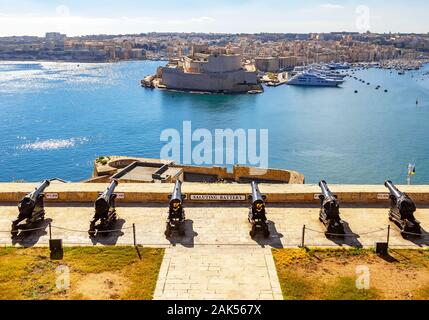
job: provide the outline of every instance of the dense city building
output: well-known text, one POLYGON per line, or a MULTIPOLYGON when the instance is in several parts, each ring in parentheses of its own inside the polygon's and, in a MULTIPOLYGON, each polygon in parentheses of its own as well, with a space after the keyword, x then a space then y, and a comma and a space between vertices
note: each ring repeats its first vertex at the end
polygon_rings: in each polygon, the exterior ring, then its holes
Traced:
POLYGON ((211 50, 226 50, 231 54, 239 54, 245 60, 254 62, 259 70, 272 72, 290 69, 300 65, 333 61, 362 62, 373 62, 391 59, 406 58, 414 59, 423 53, 429 52, 429 34, 383 34, 343 32, 314 34, 271 34, 267 33, 251 34, 157 33, 152 33, 129 35, 100 35, 76 37, 71 37, 55 32, 48 32, 45 37, 6 37, 0 38, 0 60, 26 60, 95 61, 100 62, 135 59, 166 60, 189 55, 193 46, 203 46, 211 50))

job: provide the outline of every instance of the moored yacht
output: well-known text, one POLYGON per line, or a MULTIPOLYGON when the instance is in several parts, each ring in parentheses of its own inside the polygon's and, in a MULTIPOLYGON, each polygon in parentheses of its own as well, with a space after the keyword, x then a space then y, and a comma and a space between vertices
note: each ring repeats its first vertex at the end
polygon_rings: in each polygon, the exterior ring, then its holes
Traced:
POLYGON ((306 71, 306 72, 299 73, 292 77, 292 78, 286 83, 290 85, 313 86, 317 86, 334 87, 339 85, 343 83, 345 81, 341 79, 335 79, 324 76, 323 75, 306 71))

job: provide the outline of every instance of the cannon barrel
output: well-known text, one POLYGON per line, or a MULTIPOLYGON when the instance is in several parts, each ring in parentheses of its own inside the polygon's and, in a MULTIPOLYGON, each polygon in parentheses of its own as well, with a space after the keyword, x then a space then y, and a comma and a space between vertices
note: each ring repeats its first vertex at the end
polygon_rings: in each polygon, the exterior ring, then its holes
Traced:
POLYGON ((182 202, 183 200, 181 189, 181 184, 183 183, 179 180, 177 180, 175 184, 174 189, 169 202, 170 204, 174 201, 180 200, 178 201, 182 202))
POLYGON ((95 206, 96 212, 104 211, 109 209, 111 205, 111 196, 112 196, 115 189, 118 184, 118 180, 113 180, 109 186, 107 188, 97 199, 95 203, 95 206))
POLYGON ((407 194, 402 192, 390 181, 385 181, 385 186, 390 190, 391 205, 389 213, 389 219, 397 224, 401 229, 401 233, 408 232, 416 234, 420 234, 421 232, 420 222, 414 218, 414 213, 416 210, 416 206, 411 198, 407 194))
POLYGON ((393 181, 387 180, 384 185, 385 185, 385 187, 389 189, 391 195, 395 196, 397 199, 401 198, 404 194, 391 182, 393 181))
POLYGON ((331 235, 340 235, 344 234, 344 229, 342 221, 340 217, 339 210, 340 206, 336 196, 330 190, 326 181, 322 180, 319 183, 322 193, 319 197, 321 202, 321 206, 319 214, 319 220, 325 225, 326 229, 326 233, 331 235))
POLYGON ((319 182, 319 185, 321 189, 322 193, 325 198, 332 197, 333 195, 328 186, 326 181, 323 180, 319 182))
POLYGON ((51 183, 47 180, 45 180, 40 184, 30 193, 24 197, 29 199, 32 201, 36 202, 36 201, 39 196, 50 184, 51 183))
POLYGON ((43 182, 36 187, 33 191, 22 198, 18 205, 19 214, 18 219, 19 220, 20 220, 31 217, 32 214, 39 200, 39 197, 50 183, 48 180, 44 180, 43 182))
POLYGON ((36 205, 37 200, 39 197, 50 183, 48 180, 45 180, 40 184, 31 192, 22 198, 18 205, 19 212, 27 216, 30 215, 32 211, 36 205))
POLYGON ((264 200, 263 196, 262 196, 257 183, 254 181, 253 180, 251 184, 252 190, 252 202, 260 201, 264 202, 264 200))

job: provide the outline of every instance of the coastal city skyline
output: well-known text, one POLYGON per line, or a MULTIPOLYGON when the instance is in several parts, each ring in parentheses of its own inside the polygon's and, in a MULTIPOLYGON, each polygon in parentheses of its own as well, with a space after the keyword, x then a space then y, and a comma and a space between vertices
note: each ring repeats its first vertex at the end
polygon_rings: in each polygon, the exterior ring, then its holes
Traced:
POLYGON ((269 319, 291 310, 288 304, 265 305, 265 300, 429 300, 429 37, 428 4, 418 0, 401 1, 321 0, 253 0, 181 1, 125 0, 117 2, 94 0, 0 0, 0 300, 164 300, 153 307, 146 303, 138 308, 161 319, 247 317, 269 319))
POLYGON ((203 4, 193 0, 179 3, 175 2, 160 3, 148 1, 125 0, 120 3, 107 3, 93 0, 90 4, 83 1, 35 1, 29 0, 16 3, 12 1, 4 0, 0 2, 0 36, 43 36, 46 32, 55 31, 74 36, 100 34, 133 34, 149 32, 191 32, 214 33, 258 33, 262 32, 279 33, 347 32, 402 33, 428 33, 429 25, 424 13, 429 9, 429 5, 417 0, 409 1, 405 4, 398 1, 380 1, 368 3, 357 1, 332 1, 316 0, 308 1, 304 4, 291 1, 239 1, 229 2, 224 0, 203 4))

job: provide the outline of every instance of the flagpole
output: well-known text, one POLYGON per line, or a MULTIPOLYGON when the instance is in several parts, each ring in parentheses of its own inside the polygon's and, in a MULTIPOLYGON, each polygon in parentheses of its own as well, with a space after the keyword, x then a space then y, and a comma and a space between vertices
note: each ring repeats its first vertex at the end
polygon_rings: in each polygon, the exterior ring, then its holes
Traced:
POLYGON ((416 171, 415 170, 415 166, 416 165, 409 163, 408 167, 407 178, 407 184, 410 185, 411 185, 411 181, 412 175, 414 175, 416 171))

